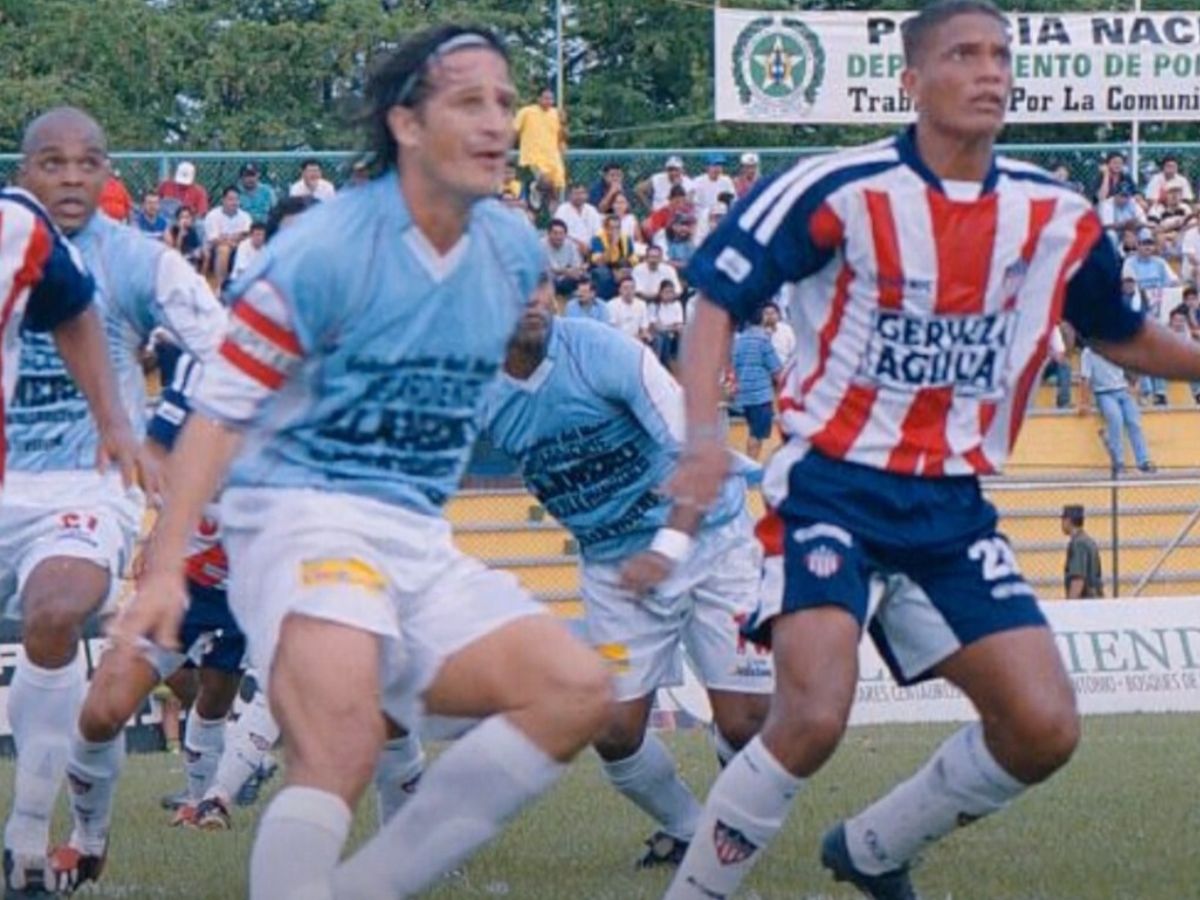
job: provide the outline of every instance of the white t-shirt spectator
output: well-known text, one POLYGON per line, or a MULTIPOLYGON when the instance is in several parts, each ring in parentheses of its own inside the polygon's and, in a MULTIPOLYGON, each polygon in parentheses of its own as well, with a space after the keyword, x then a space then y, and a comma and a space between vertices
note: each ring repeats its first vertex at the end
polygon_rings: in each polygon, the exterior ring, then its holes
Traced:
MULTIPOLYGON (((673 186, 667 173, 664 171, 653 174, 650 179, 652 191, 652 211, 667 205, 670 191, 673 186)), ((678 183, 682 185, 690 198, 693 194, 695 183, 690 177, 683 175, 678 183)))
POLYGON ((1168 189, 1175 187, 1182 188, 1182 200, 1189 201, 1194 199, 1193 189, 1187 177, 1181 171, 1171 178, 1166 178, 1161 171, 1152 176, 1146 188, 1145 195, 1148 203, 1153 204, 1165 202, 1168 189))
POLYGON ((265 244, 261 247, 254 247, 251 237, 246 237, 237 245, 233 266, 229 276, 234 279, 239 277, 252 266, 265 249, 265 244))
POLYGON ((639 298, 635 298, 632 302, 628 303, 618 297, 607 302, 607 309, 610 324, 634 339, 639 339, 639 335, 649 327, 649 316, 647 304, 639 298))
POLYGON ((660 331, 665 331, 673 326, 685 324, 686 318, 685 309, 681 301, 676 299, 669 303, 655 303, 649 306, 649 313, 651 322, 660 331))
POLYGON ((322 177, 312 189, 300 178, 289 187, 289 196, 296 197, 310 197, 320 201, 327 201, 334 198, 336 194, 336 190, 333 184, 322 177))
POLYGON ((717 179, 713 180, 705 173, 693 181, 694 202, 698 221, 706 223, 709 211, 718 201, 719 196, 723 193, 735 194, 735 186, 731 178, 725 174, 721 174, 717 179))
POLYGON ((1181 239, 1182 275, 1185 282, 1190 282, 1200 278, 1200 226, 1194 225, 1185 231, 1181 239))
POLYGON ((778 358, 785 364, 791 359, 796 347, 796 337, 793 329, 787 322, 780 320, 770 334, 771 344, 778 358))
POLYGON ((564 202, 555 211, 554 218, 560 220, 566 225, 569 238, 590 248, 592 239, 600 232, 602 225, 602 217, 596 208, 590 203, 584 203, 580 210, 568 202, 564 202))
POLYGON ((232 216, 227 216, 222 206, 216 206, 205 215, 203 223, 205 241, 211 243, 221 238, 249 232, 252 222, 250 215, 245 211, 240 209, 232 216))
POLYGON ((675 268, 664 261, 660 261, 656 271, 651 271, 649 263, 644 261, 634 266, 631 273, 635 286, 635 293, 644 299, 648 297, 656 297, 664 280, 672 282, 677 294, 681 293, 681 284, 675 268))
MULTIPOLYGON (((1139 227, 1147 223, 1146 214, 1138 203, 1131 199, 1119 205, 1111 196, 1097 205, 1097 212, 1101 222, 1107 229, 1111 226, 1124 227, 1139 227)), ((1114 240, 1119 237, 1119 233, 1113 230, 1114 240)))

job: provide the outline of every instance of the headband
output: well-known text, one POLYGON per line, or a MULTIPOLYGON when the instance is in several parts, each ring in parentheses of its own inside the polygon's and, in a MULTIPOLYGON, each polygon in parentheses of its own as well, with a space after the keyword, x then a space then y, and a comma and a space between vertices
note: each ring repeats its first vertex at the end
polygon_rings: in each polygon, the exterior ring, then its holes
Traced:
POLYGON ((476 32, 466 32, 450 37, 427 52, 396 92, 391 105, 396 106, 406 106, 410 101, 421 78, 433 61, 437 61, 455 51, 478 47, 494 50, 495 46, 486 36, 476 32))

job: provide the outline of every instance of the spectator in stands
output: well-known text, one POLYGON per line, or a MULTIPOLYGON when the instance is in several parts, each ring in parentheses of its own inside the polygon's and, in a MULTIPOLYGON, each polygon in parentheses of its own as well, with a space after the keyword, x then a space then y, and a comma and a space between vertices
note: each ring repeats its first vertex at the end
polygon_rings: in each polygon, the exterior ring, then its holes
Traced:
POLYGON ((209 210, 209 200, 207 192, 203 186, 196 183, 196 169, 193 163, 185 160, 178 163, 172 179, 163 181, 159 186, 158 191, 164 213, 170 217, 175 216, 179 208, 185 206, 191 210, 193 216, 203 217, 209 210))
POLYGON ((684 171, 682 158, 673 154, 667 159, 663 171, 653 175, 636 186, 635 193, 642 204, 653 213, 667 205, 677 188, 682 188, 685 199, 691 199, 693 183, 684 171))
POLYGON ((1138 246, 1138 234, 1142 229, 1127 226, 1121 230, 1118 248, 1119 254, 1123 261, 1136 254, 1138 246))
POLYGON ((147 191, 143 198, 141 206, 134 214, 134 225, 141 231, 154 238, 162 240, 170 224, 168 217, 161 211, 159 194, 155 191, 147 191))
POLYGON ((1178 184, 1172 184, 1165 189, 1166 201, 1154 204, 1147 213, 1146 218, 1160 239, 1170 240, 1178 251, 1180 238, 1184 229, 1196 221, 1192 206, 1183 200, 1183 188, 1178 184))
POLYGON ((277 199, 274 189, 262 182, 258 167, 253 163, 248 162, 241 166, 237 187, 240 208, 246 212, 254 222, 265 222, 277 199))
POLYGON ((636 252, 640 255, 644 255, 645 249, 645 242, 641 227, 636 216, 631 210, 630 202, 625 194, 619 193, 613 198, 610 208, 610 212, 619 218, 621 225, 621 233, 632 241, 636 252))
POLYGON ((1166 203, 1168 196, 1168 191, 1172 188, 1178 188, 1181 193, 1181 201, 1192 201, 1194 197, 1192 186, 1186 176, 1180 172, 1178 157, 1167 155, 1162 160, 1161 169, 1150 178, 1145 193, 1147 201, 1150 205, 1166 203))
MULTIPOLYGON (((1163 294, 1166 289, 1178 283, 1173 271, 1163 257, 1159 255, 1156 238, 1151 230, 1145 227, 1138 234, 1138 248, 1136 253, 1125 260, 1122 271, 1122 277, 1131 276, 1137 284, 1139 301, 1133 304, 1135 309, 1144 309, 1148 315, 1161 319, 1163 294)), ((1161 378, 1143 377, 1141 384, 1142 397, 1152 397, 1155 405, 1166 405, 1166 381, 1161 378)))
POLYGON ((1100 167, 1100 178, 1095 197, 1097 202, 1101 202, 1114 194, 1123 186, 1127 184, 1132 195, 1136 194, 1136 186, 1132 178, 1125 169, 1125 157, 1119 152, 1110 152, 1100 167))
POLYGON ((102 212, 113 220, 124 223, 129 223, 134 209, 133 199, 116 170, 113 170, 103 187, 98 199, 98 205, 102 212))
POLYGON ((289 196, 297 197, 308 197, 318 201, 326 201, 334 198, 336 191, 334 185, 323 177, 323 171, 320 162, 313 158, 308 158, 302 161, 300 168, 300 177, 289 187, 289 196))
POLYGON ((235 281, 250 268, 259 257, 266 242, 266 221, 256 221, 251 224, 248 236, 237 245, 230 271, 230 280, 235 281))
POLYGON ((550 224, 543 242, 547 257, 555 292, 558 296, 569 296, 573 294, 578 284, 587 278, 587 270, 577 244, 567 238, 567 224, 559 219, 554 219, 550 224))
POLYGON ((712 153, 705 158, 705 172, 693 181, 692 193, 697 220, 706 223, 709 211, 718 203, 721 194, 735 194, 735 187, 733 180, 724 172, 725 160, 724 154, 712 153))
POLYGON ((1197 215, 1193 220, 1191 225, 1185 229, 1180 241, 1181 267, 1181 277, 1185 284, 1200 286, 1200 215, 1197 215))
POLYGON ((1084 506, 1071 504, 1063 506, 1061 524, 1063 533, 1069 537, 1064 568, 1064 585, 1066 597, 1070 599, 1094 599, 1103 597, 1103 580, 1100 554, 1097 544, 1084 530, 1084 506))
POLYGON ((343 185, 342 190, 348 189, 360 186, 369 182, 371 178, 370 167, 367 161, 362 159, 357 159, 352 165, 347 179, 343 185))
POLYGON ((773 427, 774 397, 782 372, 783 366, 773 347, 770 336, 762 325, 761 309, 751 315, 746 325, 735 337, 732 352, 732 365, 736 386, 734 402, 745 418, 748 428, 746 455, 755 460, 761 456, 762 442, 770 437, 773 427))
POLYGON ((790 361, 795 351, 796 343, 796 337, 793 328, 783 319, 779 305, 773 301, 765 305, 762 312, 762 324, 770 338, 773 347, 779 360, 786 366, 790 361))
POLYGON ((537 101, 518 110, 513 123, 518 145, 518 165, 528 170, 535 181, 528 198, 531 207, 537 210, 542 208, 553 209, 558 204, 566 185, 566 171, 563 154, 567 144, 565 122, 555 104, 555 94, 551 88, 545 87, 539 93, 537 101))
POLYGON ((229 273, 232 254, 239 243, 248 236, 252 223, 251 216, 239 207, 240 193, 234 185, 229 185, 223 191, 220 205, 212 209, 204 218, 204 237, 207 247, 206 253, 211 274, 217 286, 223 285, 229 273))
POLYGON ((1052 176, 1071 190, 1082 195, 1086 195, 1086 191, 1082 184, 1073 178, 1071 170, 1066 164, 1060 163, 1049 165, 1050 172, 1052 176))
POLYGON ((590 190, 588 198, 589 202, 593 204, 601 214, 606 214, 612 211, 616 197, 625 195, 624 170, 620 163, 613 161, 604 163, 600 177, 590 190))
POLYGON ((517 217, 530 224, 535 224, 533 213, 528 207, 525 201, 518 195, 508 190, 504 190, 501 194, 500 199, 509 210, 517 217))
POLYGON ((664 279, 661 283, 654 303, 648 307, 652 346, 660 362, 674 374, 679 353, 681 339, 686 320, 684 308, 674 284, 670 279, 664 279))
POLYGON ((666 230, 678 217, 694 214, 694 207, 690 201, 686 187, 680 183, 670 188, 667 204, 655 210, 643 223, 643 232, 647 240, 657 244, 666 250, 666 230))
POLYGON ((1071 405, 1071 393, 1072 371, 1069 359, 1068 350, 1063 328, 1061 324, 1051 330, 1047 362, 1043 374, 1043 378, 1052 378, 1056 384, 1056 409, 1068 409, 1071 405))
MULTIPOLYGON (((706 219, 697 220, 697 230, 692 242, 697 246, 702 244, 707 235, 717 228, 721 221, 728 213, 729 206, 725 200, 720 200, 709 209, 706 219)), ((731 194, 722 194, 721 196, 733 199, 731 194)))
POLYGON ((604 219, 599 233, 592 239, 590 260, 592 280, 601 296, 611 297, 615 292, 617 274, 620 270, 631 268, 638 263, 633 242, 622 233, 620 218, 613 214, 608 214, 604 219))
POLYGON ((647 304, 636 295, 632 277, 623 277, 619 282, 617 296, 607 302, 607 311, 609 323, 633 339, 648 343, 650 337, 650 322, 647 304))
POLYGON ((696 218, 689 211, 675 216, 665 231, 665 257, 667 262, 676 268, 681 274, 689 263, 696 248, 695 236, 696 218))
POLYGON ((734 180, 734 191, 736 199, 742 199, 753 187, 760 176, 760 161, 758 153, 746 152, 741 155, 739 173, 734 180))
POLYGON ((1196 286, 1190 284, 1182 291, 1182 305, 1187 313, 1190 327, 1195 338, 1200 341, 1200 295, 1196 286))
POLYGON ((565 223, 568 237, 578 245, 580 253, 587 257, 591 252, 592 239, 600 232, 603 222, 599 212, 587 199, 587 188, 581 183, 571 184, 567 201, 559 205, 554 215, 555 219, 565 223))
POLYGON ((510 163, 505 166, 505 174, 499 190, 499 193, 502 198, 506 193, 526 201, 526 192, 518 174, 516 166, 510 163))
POLYGON ((580 281, 572 298, 567 301, 564 312, 564 318, 587 318, 606 324, 610 323, 606 304, 597 298, 595 289, 591 281, 585 279, 580 281))
POLYGON ((681 293, 682 286, 675 268, 665 263, 663 250, 660 246, 652 244, 646 248, 645 259, 634 267, 631 274, 634 282, 636 296, 648 304, 657 298, 663 279, 671 281, 677 294, 681 293))
MULTIPOLYGON (((1195 304, 1194 299, 1192 309, 1185 303, 1181 303, 1171 310, 1168 323, 1170 329, 1181 335, 1184 339, 1194 341, 1200 339, 1193 324, 1194 320, 1193 313, 1195 304)), ((1189 389, 1196 404, 1200 406, 1200 381, 1189 382, 1189 389)))
POLYGON ((1103 438, 1112 469, 1116 474, 1124 470, 1124 459, 1122 430, 1127 434, 1138 469, 1148 473, 1155 470, 1150 458, 1140 419, 1140 410, 1130 394, 1125 373, 1121 368, 1084 345, 1081 360, 1082 387, 1079 414, 1085 415, 1090 411, 1089 392, 1095 399, 1096 405, 1105 423, 1103 438))
POLYGON ((168 228, 164 237, 165 243, 179 251, 199 272, 205 269, 205 246, 199 230, 195 225, 193 210, 187 206, 180 206, 176 212, 174 221, 168 228))
POLYGON ((1101 222, 1115 243, 1119 246, 1121 233, 1128 227, 1139 228, 1147 223, 1146 213, 1134 198, 1134 192, 1131 184, 1123 183, 1112 195, 1098 204, 1097 211, 1101 222))

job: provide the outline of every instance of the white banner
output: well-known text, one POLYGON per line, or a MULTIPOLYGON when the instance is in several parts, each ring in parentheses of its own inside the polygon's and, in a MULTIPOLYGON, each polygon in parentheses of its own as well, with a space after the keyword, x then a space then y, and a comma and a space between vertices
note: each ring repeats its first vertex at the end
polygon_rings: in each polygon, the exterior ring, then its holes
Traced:
MULTIPOLYGON (((904 61, 899 24, 913 13, 768 12, 717 8, 714 13, 715 108, 717 119, 748 122, 876 124, 909 122, 913 117, 912 104, 898 84, 904 61)), ((1069 14, 1010 14, 1015 84, 1008 121, 1031 123, 1196 120, 1200 115, 1200 13, 1095 13, 1069 14)))
MULTIPOLYGON (((1150 599, 1047 602, 1044 607, 1065 665, 1075 687, 1081 714, 1200 711, 1200 598, 1156 598, 1150 599)), ((944 722, 973 720, 977 716, 966 698, 948 683, 936 679, 907 688, 898 686, 868 638, 860 646, 860 682, 850 721, 852 725, 904 722, 944 722)), ((704 692, 689 670, 687 685, 660 693, 660 704, 668 709, 681 708, 704 722, 712 715, 704 692)))

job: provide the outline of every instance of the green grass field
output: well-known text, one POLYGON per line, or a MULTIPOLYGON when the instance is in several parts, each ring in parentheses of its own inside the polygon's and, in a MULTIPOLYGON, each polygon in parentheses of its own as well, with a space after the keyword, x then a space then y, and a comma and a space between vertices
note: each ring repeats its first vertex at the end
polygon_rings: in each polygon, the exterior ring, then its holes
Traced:
MULTIPOLYGON (((1200 896, 1200 716, 1097 717, 1086 720, 1084 745, 1070 767, 1050 784, 1030 794, 1005 813, 960 832, 932 851, 916 875, 925 899, 986 900, 1177 900, 1200 896)), ((428 895, 439 898, 500 896, 536 900, 660 898, 669 874, 635 872, 631 864, 652 826, 635 808, 607 787, 591 754, 574 766, 562 786, 515 822, 500 840, 471 862, 464 876, 450 880, 428 895)), ((236 898, 245 896, 245 874, 256 810, 238 810, 233 833, 215 834, 169 829, 157 797, 180 786, 180 757, 131 757, 120 793, 108 873, 100 887, 82 895, 131 898, 236 898)), ((753 874, 744 896, 766 900, 851 897, 849 892, 833 884, 816 862, 817 844, 825 828, 916 767, 949 728, 940 726, 892 726, 852 730, 839 754, 801 796, 786 827, 753 874)), ((687 779, 702 792, 715 776, 715 763, 703 736, 693 732, 667 736, 687 779)), ((360 841, 370 833, 373 809, 361 809, 353 840, 360 841)), ((0 785, 11 786, 11 761, 0 764, 0 785)), ((65 831, 65 810, 55 834, 65 831)))

